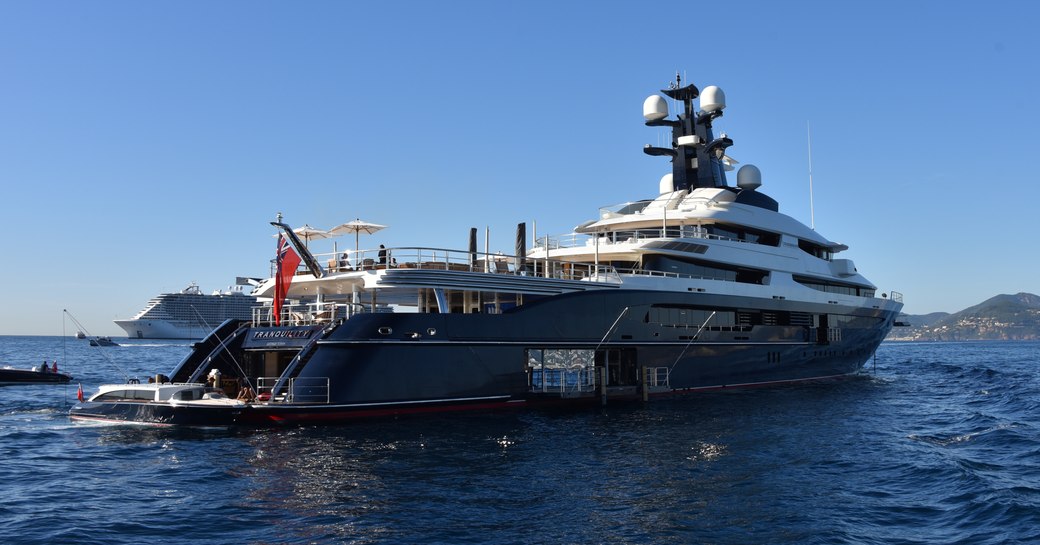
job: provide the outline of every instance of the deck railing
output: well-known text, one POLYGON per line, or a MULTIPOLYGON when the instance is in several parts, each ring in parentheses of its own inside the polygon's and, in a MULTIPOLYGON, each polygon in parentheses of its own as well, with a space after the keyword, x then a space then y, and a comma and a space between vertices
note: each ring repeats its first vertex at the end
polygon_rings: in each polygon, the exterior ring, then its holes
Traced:
POLYGON ((645 380, 648 387, 670 387, 670 367, 645 367, 645 380))
MULTIPOLYGON (((666 228, 623 229, 598 235, 600 246, 627 243, 634 243, 652 239, 670 238, 688 238, 749 243, 749 241, 708 233, 700 226, 670 226, 666 228)), ((592 246, 596 244, 595 234, 569 233, 562 235, 551 235, 537 238, 534 243, 534 249, 540 248, 552 250, 557 249, 592 246)))
MULTIPOLYGON (((279 321, 281 325, 294 326, 325 324, 348 318, 354 315, 365 312, 364 306, 358 304, 321 301, 312 303, 283 305, 280 310, 279 321)), ((274 308, 269 305, 252 307, 252 323, 254 327, 261 327, 274 325, 274 308)))
MULTIPOLYGON (((315 258, 327 274, 394 269, 412 269, 441 270, 540 277, 570 280, 591 280, 616 278, 617 272, 609 265, 550 259, 520 258, 516 256, 497 253, 473 252, 436 248, 414 247, 313 254, 315 258)), ((296 274, 310 274, 305 265, 301 265, 296 274)), ((272 277, 276 271, 272 262, 272 277)))
POLYGON ((557 393, 564 395, 571 393, 578 393, 595 391, 596 387, 595 369, 586 367, 578 368, 557 368, 543 367, 531 369, 531 391, 545 393, 557 393))
POLYGON ((272 397, 272 390, 279 381, 279 377, 260 377, 256 379, 258 399, 271 403, 303 403, 328 404, 330 400, 330 379, 326 377, 298 377, 289 379, 288 389, 280 390, 287 393, 272 397))

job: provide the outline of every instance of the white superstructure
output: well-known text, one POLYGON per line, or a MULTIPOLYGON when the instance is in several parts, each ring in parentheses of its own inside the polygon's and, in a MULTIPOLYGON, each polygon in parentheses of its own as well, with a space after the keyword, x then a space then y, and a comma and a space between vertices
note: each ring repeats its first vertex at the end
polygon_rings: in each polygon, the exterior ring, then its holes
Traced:
POLYGON ((252 308, 257 305, 257 299, 235 288, 204 295, 196 283, 191 283, 188 287, 177 293, 162 294, 148 301, 144 309, 131 319, 114 321, 130 338, 149 339, 200 339, 229 318, 247 319, 251 317, 252 308))

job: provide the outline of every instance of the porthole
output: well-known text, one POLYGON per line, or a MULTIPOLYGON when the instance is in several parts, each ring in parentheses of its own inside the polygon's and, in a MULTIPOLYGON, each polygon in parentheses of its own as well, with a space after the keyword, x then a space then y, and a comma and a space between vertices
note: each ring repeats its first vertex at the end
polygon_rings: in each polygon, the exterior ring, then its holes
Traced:
POLYGON ((427 330, 427 334, 431 336, 436 335, 437 332, 435 328, 428 328, 427 330))
POLYGON ((393 332, 392 328, 385 326, 378 328, 378 332, 383 335, 389 335, 393 332))

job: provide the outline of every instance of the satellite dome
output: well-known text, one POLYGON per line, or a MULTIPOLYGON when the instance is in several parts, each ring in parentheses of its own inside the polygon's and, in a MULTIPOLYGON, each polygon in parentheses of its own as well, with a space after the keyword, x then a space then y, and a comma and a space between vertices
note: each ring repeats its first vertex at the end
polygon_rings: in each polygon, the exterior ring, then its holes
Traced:
POLYGON ((700 93, 700 102, 701 110, 709 113, 726 108, 725 99, 725 94, 718 86, 708 86, 700 93))
POLYGON ((659 183, 659 190, 661 194, 670 193, 675 191, 674 187, 673 174, 669 173, 662 177, 659 183))
POLYGON ((737 173, 737 183, 738 187, 748 190, 754 190, 761 186, 761 173, 759 169, 753 165, 749 164, 746 164, 739 169, 737 173))
POLYGON ((648 121, 655 121, 663 119, 668 116, 668 108, 665 99, 659 95, 651 95, 644 101, 643 108, 643 116, 648 121))

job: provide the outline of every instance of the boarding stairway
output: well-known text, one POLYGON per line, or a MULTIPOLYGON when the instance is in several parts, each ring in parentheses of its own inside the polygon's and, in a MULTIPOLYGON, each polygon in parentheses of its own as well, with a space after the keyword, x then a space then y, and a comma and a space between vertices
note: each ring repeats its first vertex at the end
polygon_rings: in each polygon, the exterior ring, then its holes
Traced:
POLYGON ((228 319, 215 329, 202 340, 194 344, 193 349, 171 374, 171 381, 188 383, 203 382, 205 373, 207 369, 223 363, 229 367, 237 365, 231 356, 229 347, 240 340, 250 326, 250 321, 244 320, 228 319))

